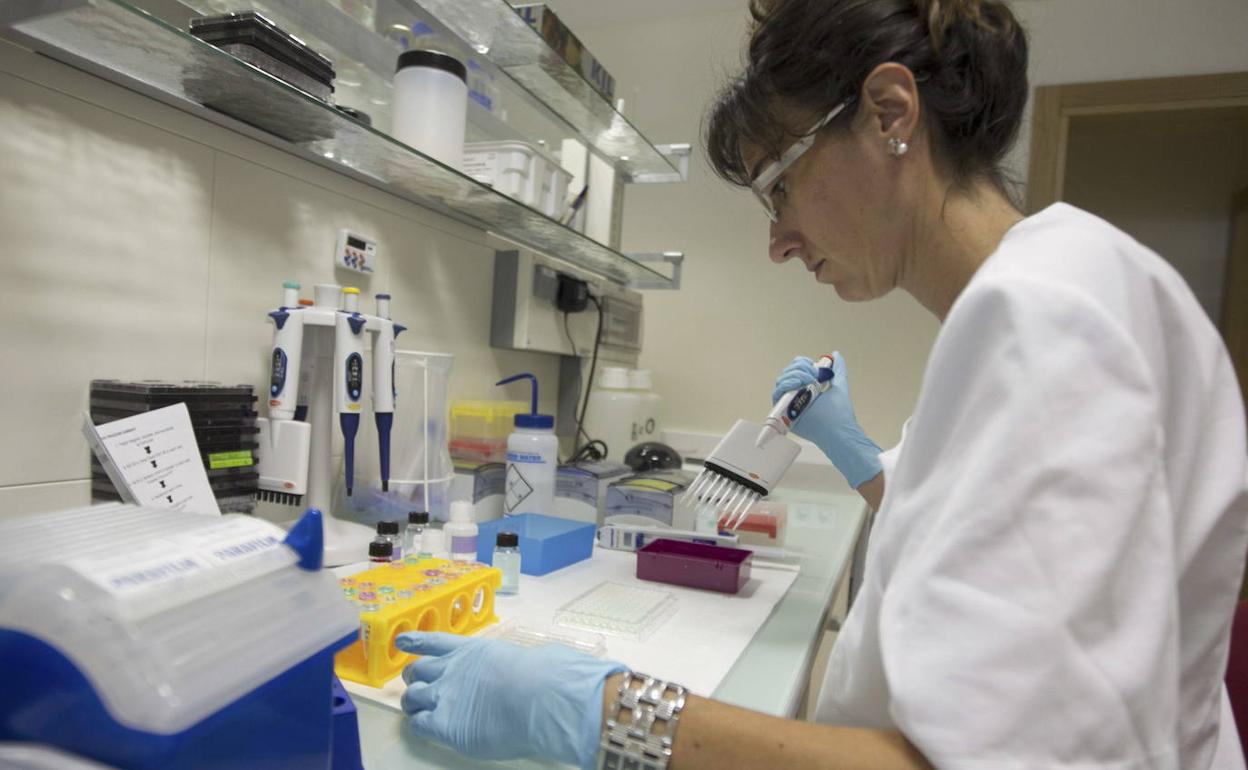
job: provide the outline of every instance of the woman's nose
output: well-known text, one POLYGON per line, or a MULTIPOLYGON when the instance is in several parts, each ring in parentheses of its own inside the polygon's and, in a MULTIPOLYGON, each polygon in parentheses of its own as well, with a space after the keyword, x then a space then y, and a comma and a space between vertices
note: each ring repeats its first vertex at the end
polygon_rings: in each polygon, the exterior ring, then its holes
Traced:
POLYGON ((794 257, 800 256, 802 249, 802 243, 800 237, 790 228, 786 227, 780 222, 770 224, 769 258, 776 263, 782 263, 794 257))

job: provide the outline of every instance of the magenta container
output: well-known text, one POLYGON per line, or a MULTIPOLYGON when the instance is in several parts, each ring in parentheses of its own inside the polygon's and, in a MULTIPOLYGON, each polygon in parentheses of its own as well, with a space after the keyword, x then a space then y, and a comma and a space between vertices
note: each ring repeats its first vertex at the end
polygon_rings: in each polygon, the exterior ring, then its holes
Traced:
POLYGON ((636 578, 732 594, 737 594, 750 578, 750 564, 753 553, 747 550, 669 539, 656 539, 637 552, 636 578))

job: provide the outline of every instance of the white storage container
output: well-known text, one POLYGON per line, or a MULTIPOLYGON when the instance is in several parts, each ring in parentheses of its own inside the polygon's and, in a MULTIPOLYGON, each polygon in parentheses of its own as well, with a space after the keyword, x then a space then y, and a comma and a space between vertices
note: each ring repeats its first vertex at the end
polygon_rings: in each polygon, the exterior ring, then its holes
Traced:
POLYGON ((431 50, 411 50, 400 54, 394 81, 394 93, 392 115, 392 133, 394 138, 454 169, 462 169, 468 91, 466 83, 467 70, 464 64, 451 55, 431 50))
POLYGON ((638 405, 631 433, 631 438, 635 444, 651 441, 662 441, 661 410, 662 398, 652 390, 653 382, 650 370, 638 369, 629 371, 630 389, 638 396, 638 405))
POLYGON ((464 148, 464 172, 480 181, 554 219, 562 213, 572 175, 534 144, 518 141, 467 143, 464 148))
POLYGON ((638 442, 633 439, 633 428, 640 414, 641 396, 630 389, 629 370, 623 367, 604 367, 590 393, 584 419, 584 430, 590 438, 606 442, 608 449, 608 459, 622 462, 627 451, 638 442))

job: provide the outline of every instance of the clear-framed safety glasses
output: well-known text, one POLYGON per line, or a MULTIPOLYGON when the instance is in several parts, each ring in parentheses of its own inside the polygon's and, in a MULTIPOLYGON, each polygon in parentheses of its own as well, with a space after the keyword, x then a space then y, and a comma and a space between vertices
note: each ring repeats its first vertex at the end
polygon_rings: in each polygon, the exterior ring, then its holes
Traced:
POLYGON ((788 148, 784 152, 778 159, 767 166, 754 178, 750 185, 752 191, 764 208, 772 222, 778 221, 778 215, 771 197, 772 188, 783 173, 806 152, 813 146, 817 133, 841 113, 850 104, 848 99, 835 107, 788 148))

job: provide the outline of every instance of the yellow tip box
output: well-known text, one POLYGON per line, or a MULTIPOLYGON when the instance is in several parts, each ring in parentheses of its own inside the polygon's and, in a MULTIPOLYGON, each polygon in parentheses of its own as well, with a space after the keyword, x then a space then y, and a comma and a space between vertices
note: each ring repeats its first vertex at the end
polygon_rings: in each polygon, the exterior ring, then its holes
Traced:
POLYGON ((379 688, 401 673, 403 668, 414 656, 400 652, 394 645, 395 636, 410 631, 437 631, 468 635, 498 620, 494 612, 495 593, 501 582, 501 571, 478 562, 458 562, 441 559, 419 559, 409 556, 403 560, 376 567, 339 580, 343 592, 360 612, 360 638, 335 655, 335 670, 340 678, 379 688))

